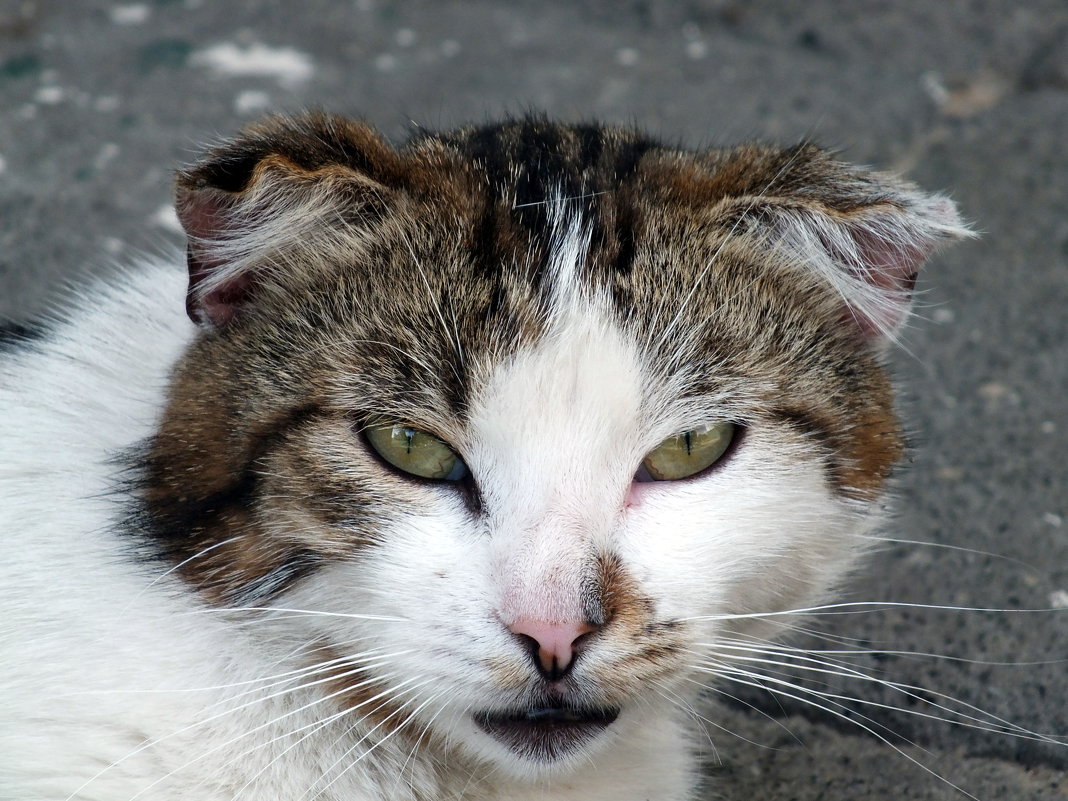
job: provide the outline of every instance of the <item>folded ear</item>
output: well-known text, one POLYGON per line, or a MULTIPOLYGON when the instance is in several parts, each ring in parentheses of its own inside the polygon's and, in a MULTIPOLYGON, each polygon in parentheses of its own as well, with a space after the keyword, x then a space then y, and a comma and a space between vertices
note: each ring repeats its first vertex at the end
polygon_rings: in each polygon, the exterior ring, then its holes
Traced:
POLYGON ((395 150, 364 124, 322 114, 310 114, 292 118, 274 117, 247 128, 237 138, 209 152, 198 164, 177 174, 176 213, 188 237, 187 254, 189 281, 186 303, 188 315, 198 324, 220 326, 228 324, 261 290, 277 286, 283 272, 301 263, 301 252, 314 242, 320 250, 343 232, 357 235, 385 210, 400 160, 395 150))
POLYGON ((840 316, 843 324, 852 324, 861 336, 878 345, 894 338, 908 316, 917 275, 924 261, 942 244, 975 235, 962 223, 953 201, 942 195, 924 193, 912 184, 883 173, 871 172, 832 161, 824 152, 808 145, 779 153, 759 171, 768 176, 763 186, 748 179, 747 193, 724 201, 725 218, 736 231, 756 235, 761 245, 782 257, 783 261, 830 286, 841 299, 840 316))

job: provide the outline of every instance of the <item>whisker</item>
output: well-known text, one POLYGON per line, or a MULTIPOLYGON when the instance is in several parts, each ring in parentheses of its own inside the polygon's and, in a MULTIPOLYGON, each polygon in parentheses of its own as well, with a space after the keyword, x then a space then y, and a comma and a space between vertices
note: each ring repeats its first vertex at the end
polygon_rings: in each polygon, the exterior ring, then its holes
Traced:
POLYGON ((253 774, 234 794, 231 801, 235 801, 262 775, 293 749, 346 715, 350 714, 351 710, 347 708, 336 712, 312 724, 306 725, 277 736, 255 746, 236 756, 231 760, 231 764, 264 748, 282 739, 289 738, 306 729, 309 730, 297 740, 288 746, 253 774))
MULTIPOLYGON (((233 707, 228 707, 222 711, 165 735, 145 742, 119 759, 104 767, 78 787, 65 801, 72 801, 84 789, 107 772, 133 757, 170 739, 261 703, 329 681, 356 674, 367 668, 362 666, 356 670, 312 682, 303 683, 233 707)), ((207 755, 284 718, 341 694, 337 692, 317 699, 270 722, 256 727, 233 739, 220 744, 193 760, 195 762, 207 755)), ((176 772, 172 771, 165 776, 158 778, 150 787, 176 772)), ((207 709, 215 708, 221 705, 218 701, 207 709)), ((176 770, 184 769, 188 764, 176 770)), ((363 682, 355 686, 368 683, 363 682)))
MULTIPOLYGON (((410 763, 414 766, 415 753, 420 749, 421 742, 444 711, 449 706, 448 697, 437 710, 428 719, 417 734, 413 738, 413 744, 400 768, 397 772, 397 783, 399 784, 403 778, 404 771, 410 763)), ((448 695, 443 691, 434 696, 434 700, 448 695)))
MULTIPOLYGON (((295 616, 306 616, 389 622, 412 622, 408 619, 390 616, 361 614, 355 613, 328 612, 320 610, 312 610, 284 607, 273 607, 241 606, 237 607, 204 608, 184 613, 188 615, 213 614, 239 612, 278 612, 285 613, 295 616)), ((273 620, 273 617, 265 620, 273 620)))
POLYGON ((1000 560, 1023 567, 1039 575, 1044 575, 1043 571, 1037 566, 1019 559, 995 552, 982 550, 953 544, 891 537, 883 535, 870 535, 858 535, 856 538, 888 543, 927 547, 958 552, 1000 560))
MULTIPOLYGON (((763 188, 754 195, 743 212, 739 214, 715 251, 709 258, 680 304, 675 316, 661 332, 655 346, 655 350, 662 350, 667 337, 679 323, 700 286, 725 248, 729 244, 748 213, 765 197, 767 192, 784 173, 795 164, 799 156, 796 155, 785 161, 778 171, 770 178, 763 188)), ((758 280, 754 279, 745 288, 741 289, 722 303, 718 307, 708 318, 715 319, 721 310, 737 297, 747 288, 758 280)), ((690 335, 689 339, 694 339, 698 336, 696 331, 690 335)))
MULTIPOLYGON (((762 676, 740 669, 734 670, 724 664, 724 672, 716 675, 731 675, 732 680, 741 684, 758 688, 812 706, 862 729, 892 749, 901 756, 927 773, 973 801, 983 801, 938 773, 896 745, 886 736, 879 733, 872 727, 887 728, 863 715, 859 716, 873 725, 870 726, 826 705, 777 687, 767 687, 760 683, 748 679, 758 678, 778 684, 782 684, 798 692, 811 692, 806 689, 772 677, 762 676)), ((927 750, 910 741, 906 740, 909 744, 922 750, 927 750)), ((847 709, 842 705, 833 702, 829 703, 842 709, 847 709)))
MULTIPOLYGON (((755 639, 751 641, 718 640, 714 643, 699 643, 702 647, 715 648, 721 643, 730 643, 739 649, 747 645, 755 651, 780 651, 789 653, 806 654, 858 656, 899 656, 908 658, 929 659, 982 666, 1001 667, 1030 667, 1063 664, 1068 664, 1068 659, 1029 661, 998 661, 974 659, 932 652, 867 648, 841 649, 808 649, 787 644, 755 639)), ((842 661, 843 665, 850 664, 842 661)))
POLYGON ((714 741, 706 726, 711 726, 723 731, 727 731, 724 727, 704 717, 696 710, 691 702, 682 697, 663 682, 656 679, 653 683, 655 692, 668 703, 681 709, 690 717, 698 722, 714 758, 719 762, 719 754, 714 741))
MULTIPOLYGON (((684 680, 689 683, 695 684, 705 691, 710 691, 729 699, 734 702, 749 709, 754 713, 766 719, 780 728, 798 743, 802 743, 800 738, 784 724, 766 711, 761 709, 754 704, 715 685, 709 685, 687 675, 684 680)), ((718 728, 728 734, 762 749, 775 750, 775 747, 753 741, 736 732, 721 725, 712 723, 718 728)))
POLYGON ((1041 608, 995 608, 958 606, 900 602, 880 602, 848 602, 777 611, 752 613, 729 613, 681 618, 676 618, 676 622, 713 621, 726 621, 769 618, 804 615, 831 615, 864 614, 898 608, 921 609, 945 611, 988 613, 1011 613, 1026 614, 1060 612, 1066 612, 1068 609, 1055 607, 1041 608))
MULTIPOLYGON (((947 718, 931 713, 908 709, 866 699, 804 688, 822 697, 833 698, 960 726, 1018 738, 1055 744, 1064 744, 1055 738, 1031 731, 987 712, 978 707, 945 694, 870 676, 856 669, 835 669, 839 666, 812 658, 795 655, 795 659, 814 664, 805 664, 753 657, 731 655, 732 662, 743 662, 804 670, 808 672, 869 681, 926 704, 961 719, 947 718), (933 701, 918 693, 923 693, 952 702, 984 716, 980 718, 933 701)), ((781 677, 790 674, 778 672, 781 677)), ((708 663, 717 666, 718 662, 708 663)))
MULTIPOLYGON (((235 793, 233 801, 246 789, 253 784, 255 780, 274 764, 284 757, 284 756, 309 738, 313 736, 337 720, 352 713, 352 711, 367 703, 367 701, 352 707, 347 707, 310 726, 301 727, 279 737, 274 738, 266 743, 257 746, 257 750, 284 737, 290 737, 306 728, 310 730, 298 740, 290 745, 259 770, 256 774, 251 777, 246 784, 235 793)), ((402 685, 398 685, 384 692, 392 692, 402 685)), ((424 685, 416 685, 416 688, 409 688, 409 690, 417 688, 424 685)), ((353 727, 349 727, 347 731, 351 731, 353 727)), ((340 738, 333 743, 336 745, 340 738)), ((439 696, 444 693, 438 693, 439 696)))
MULTIPOLYGON (((260 731, 274 727, 283 720, 305 711, 317 705, 350 692, 354 689, 369 684, 380 683, 397 674, 385 674, 381 676, 372 678, 319 697, 297 708, 284 713, 267 722, 258 725, 224 742, 216 744, 211 748, 160 777, 131 797, 128 801, 135 801, 163 780, 184 770, 210 755, 260 731)), ((260 744, 246 752, 244 755, 256 752, 263 745, 260 744)), ((273 742, 286 735, 278 735, 267 742, 273 742)), ((359 704, 349 708, 349 711, 363 705, 359 704)), ((308 726, 297 728, 296 732, 302 730, 308 726)), ((199 723, 187 728, 195 728, 199 723)), ((318 721, 313 724, 307 724, 311 726, 317 725, 318 721)), ((401 682, 402 685, 411 679, 401 682)), ((269 699, 276 696, 268 696, 269 699)))
POLYGON ((452 369, 455 378, 462 383, 463 379, 460 373, 465 361, 462 343, 459 338, 458 328, 455 316, 455 309, 453 309, 453 326, 450 330, 441 308, 441 304, 438 299, 434 297, 430 283, 423 266, 422 260, 417 256, 409 235, 405 235, 403 241, 422 280, 425 288, 427 297, 432 303, 434 311, 447 338, 451 339, 459 365, 453 364, 452 369))
MULTIPOLYGON (((239 681, 220 684, 185 687, 171 687, 147 689, 143 688, 130 688, 99 690, 73 690, 49 696, 56 699, 91 696, 140 695, 161 695, 199 693, 256 686, 253 691, 285 682, 296 678, 314 673, 334 665, 357 661, 366 657, 383 658, 377 651, 384 650, 379 648, 341 656, 321 661, 302 667, 239 681)), ((354 642, 370 639, 370 637, 361 637, 335 644, 331 647, 338 647, 354 642)), ((400 650, 386 656, 398 656, 410 653, 413 649, 400 650)), ((241 697, 244 693, 234 696, 227 696, 226 701, 241 697)), ((294 653, 299 653, 299 647, 294 653)))
POLYGON ((249 535, 243 534, 238 534, 211 545, 184 559, 157 576, 148 584, 136 593, 124 607, 121 614, 127 614, 134 603, 159 582, 180 570, 187 565, 203 557, 218 548, 231 544, 249 535))
MULTIPOLYGON (((418 707, 397 727, 380 740, 375 741, 369 748, 353 760, 348 761, 344 768, 332 779, 316 792, 314 797, 320 796, 350 770, 405 726, 430 700, 434 700, 442 694, 444 690, 425 701, 418 707)), ((408 700, 366 732, 322 773, 324 778, 340 764, 345 761, 360 744, 368 740, 375 732, 403 710, 412 699, 408 700)), ((408 688, 405 692, 415 691, 433 681, 429 677, 412 688, 408 688)), ((312 786, 296 800, 303 801, 311 790, 316 789, 312 786)))
POLYGON ((571 201, 588 199, 610 193, 609 189, 600 191, 555 198, 551 200, 544 200, 518 204, 513 203, 512 210, 518 209, 546 205, 551 202, 558 203, 566 203, 571 201))

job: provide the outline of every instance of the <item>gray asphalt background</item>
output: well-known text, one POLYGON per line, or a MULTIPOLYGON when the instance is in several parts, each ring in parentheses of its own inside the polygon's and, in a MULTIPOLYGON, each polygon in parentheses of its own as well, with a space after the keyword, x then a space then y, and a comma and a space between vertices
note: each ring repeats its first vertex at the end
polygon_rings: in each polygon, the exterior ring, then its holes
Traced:
MULTIPOLYGON (((841 149, 845 158, 905 172, 926 187, 950 192, 984 236, 936 258, 921 281, 918 318, 895 362, 913 445, 891 536, 943 545, 889 544, 846 592, 847 599, 1019 610, 1068 606, 1068 313, 1068 5, 1063 0, 942 2, 640 2, 636 0, 404 2, 220 2, 181 0, 129 3, 0 0, 0 316, 23 322, 42 312, 66 281, 181 241, 167 212, 172 168, 263 111, 320 107, 362 115, 397 139, 414 124, 438 128, 538 108, 565 119, 631 122, 694 147, 757 138, 791 142, 805 136, 841 149), (222 43, 268 47, 291 67, 278 75, 217 73, 206 54, 222 43)), ((1068 799, 1068 749, 849 702, 842 714, 871 728, 888 725, 895 749, 844 719, 743 687, 725 688, 742 702, 725 702, 711 717, 707 799, 786 801, 961 798, 950 782, 986 801, 1068 799)), ((936 716, 939 692, 1041 733, 1068 734, 1068 612, 965 612, 894 608, 869 614, 820 617, 806 624, 871 648, 951 655, 961 661, 893 655, 863 657, 857 664, 889 680, 926 689, 913 699, 877 685, 829 677, 827 691, 936 716)))

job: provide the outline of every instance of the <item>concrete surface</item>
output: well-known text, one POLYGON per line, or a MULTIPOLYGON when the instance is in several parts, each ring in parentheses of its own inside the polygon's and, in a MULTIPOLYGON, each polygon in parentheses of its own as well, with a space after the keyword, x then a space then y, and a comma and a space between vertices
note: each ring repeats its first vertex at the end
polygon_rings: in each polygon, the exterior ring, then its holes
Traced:
MULTIPOLYGON (((397 138, 414 123, 437 128, 537 107, 562 118, 631 122, 694 146, 756 137, 788 141, 807 136, 840 148, 852 160, 905 171, 926 187, 949 190, 985 236, 936 259, 921 284, 920 316, 896 362, 914 447, 891 536, 935 545, 889 544, 846 594, 852 600, 1020 610, 1068 606, 1068 49, 1068 7, 1063 0, 926 2, 647 2, 633 1, 300 2, 176 0, 57 3, 8 1, 0 5, 0 316, 24 321, 45 309, 50 292, 71 278, 179 240, 167 208, 172 167, 262 111, 316 106, 363 115, 397 138)), ((709 729, 710 799, 827 800, 960 798, 953 783, 985 801, 1068 799, 1068 747, 980 731, 907 713, 938 716, 938 692, 1037 732, 1068 736, 1068 612, 968 612, 896 607, 865 614, 814 617, 808 624, 854 647, 948 655, 952 660, 888 654, 861 656, 854 663, 884 679, 924 689, 908 697, 878 684, 822 676, 827 691, 864 700, 842 702, 841 714, 892 740, 892 746, 840 717, 740 686, 723 688, 737 698, 716 711, 709 729)))

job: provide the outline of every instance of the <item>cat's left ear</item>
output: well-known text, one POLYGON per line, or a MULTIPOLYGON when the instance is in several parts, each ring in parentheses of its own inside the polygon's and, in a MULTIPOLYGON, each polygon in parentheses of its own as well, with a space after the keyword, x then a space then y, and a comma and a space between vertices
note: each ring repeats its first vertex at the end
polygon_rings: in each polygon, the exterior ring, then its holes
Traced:
POLYGON ((729 199, 721 209, 721 222, 758 239, 758 245, 797 269, 831 287, 839 300, 837 313, 844 325, 853 325, 862 337, 877 346, 894 339, 907 319, 919 270, 928 257, 943 244, 974 235, 962 221, 952 200, 942 195, 925 193, 909 182, 887 174, 868 171, 833 161, 826 153, 809 145, 780 152, 763 167, 773 173, 765 185, 751 184, 759 192, 729 199))

